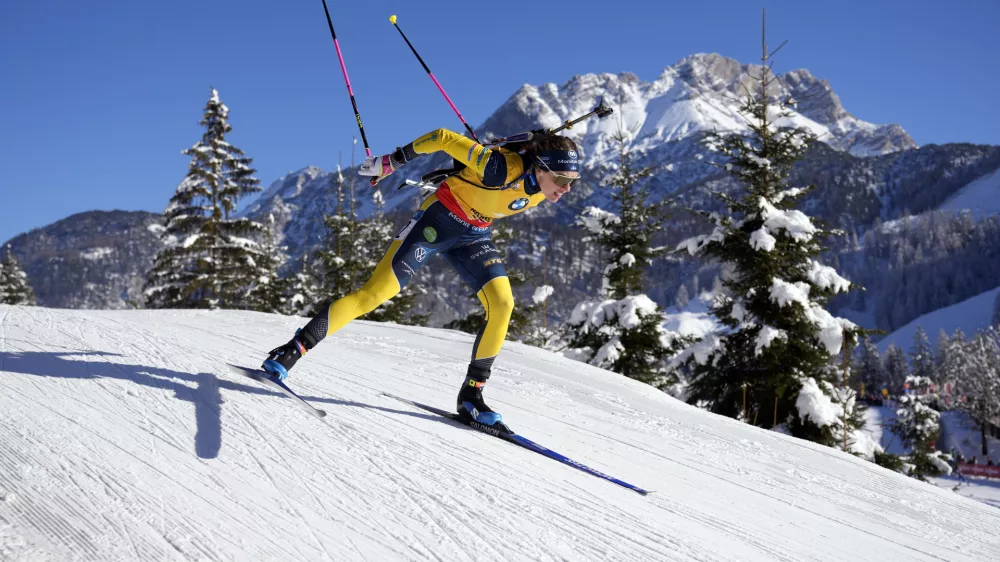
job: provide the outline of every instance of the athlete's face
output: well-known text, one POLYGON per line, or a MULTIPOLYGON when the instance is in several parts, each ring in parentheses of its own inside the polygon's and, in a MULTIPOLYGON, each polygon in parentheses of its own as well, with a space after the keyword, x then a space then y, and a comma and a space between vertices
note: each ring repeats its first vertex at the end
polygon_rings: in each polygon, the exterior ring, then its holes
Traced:
POLYGON ((572 182, 580 177, 579 172, 562 172, 540 171, 536 174, 540 188, 547 201, 553 203, 557 202, 563 195, 571 190, 572 186, 572 182))

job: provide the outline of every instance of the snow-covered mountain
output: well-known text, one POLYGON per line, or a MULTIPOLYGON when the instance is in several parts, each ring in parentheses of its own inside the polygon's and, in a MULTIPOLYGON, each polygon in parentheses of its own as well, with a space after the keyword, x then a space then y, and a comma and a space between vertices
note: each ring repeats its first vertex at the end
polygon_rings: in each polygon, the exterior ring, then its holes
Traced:
POLYGON ((262 560, 593 560, 612 561, 795 560, 910 561, 1000 559, 1000 511, 835 450, 723 418, 679 402, 647 385, 534 348, 507 343, 486 393, 508 423, 527 437, 590 466, 656 492, 644 497, 539 455, 439 418, 383 395, 385 391, 450 409, 467 364, 473 336, 450 331, 356 322, 330 338, 299 363, 289 383, 329 414, 323 421, 308 416, 282 396, 226 370, 224 361, 252 364, 304 320, 234 311, 81 311, 0 306, 0 543, 3 561, 262 560))
POLYGON ((140 300, 145 276, 162 244, 158 237, 163 220, 161 215, 139 211, 92 211, 73 215, 49 225, 12 238, 9 243, 27 275, 40 304, 49 307, 122 309, 129 307, 129 300, 140 300))
MULTIPOLYGON (((616 110, 615 115, 603 120, 591 119, 565 132, 583 148, 586 166, 592 171, 591 180, 599 179, 596 168, 617 155, 614 138, 619 129, 636 130, 632 145, 640 160, 669 164, 669 171, 655 177, 656 189, 666 194, 709 177, 717 170, 703 161, 700 134, 714 130, 745 130, 745 121, 737 113, 748 71, 760 74, 760 68, 714 54, 696 54, 666 68, 654 82, 643 82, 630 72, 579 75, 562 84, 523 85, 477 129, 477 135, 484 139, 545 127, 553 127, 592 110, 601 98, 616 110)), ((815 131, 822 141, 837 151, 856 156, 884 155, 917 147, 899 125, 877 125, 860 120, 846 111, 828 83, 812 76, 807 70, 796 70, 779 76, 773 94, 787 94, 799 100, 799 108, 786 122, 815 131)), ((276 180, 245 213, 258 218, 273 211, 293 246, 320 239, 322 210, 330 208, 331 189, 336 181, 336 173, 308 167, 276 180)), ((430 170, 447 165, 450 160, 440 155, 413 163, 385 182, 383 189, 387 210, 411 208, 415 204, 413 189, 395 190, 405 178, 416 179, 430 170)), ((576 206, 605 203, 606 196, 592 186, 577 190, 576 206)), ((364 216, 371 210, 369 187, 358 182, 359 213, 364 216)), ((568 210, 544 206, 534 214, 568 210)), ((348 181, 356 175, 352 169, 343 171, 348 181)), ((397 139, 400 145, 412 139, 397 139)))
MULTIPOLYGON (((620 129, 635 130, 634 141, 636 150, 654 151, 663 145, 684 140, 700 132, 747 130, 746 121, 738 113, 740 101, 745 97, 743 86, 752 86, 748 73, 760 76, 763 67, 746 64, 715 54, 695 54, 667 67, 655 81, 644 82, 630 72, 580 75, 560 86, 550 83, 538 87, 526 84, 483 124, 482 130, 501 135, 542 126, 548 128, 591 110, 602 97, 618 114, 602 121, 592 120, 563 133, 579 141, 590 164, 602 161, 615 154, 616 148, 613 137, 620 129)), ((771 93, 780 97, 791 96, 801 103, 791 116, 777 122, 806 128, 817 134, 824 143, 857 156, 873 156, 914 148, 918 145, 897 125, 876 125, 859 119, 846 111, 827 81, 812 76, 808 70, 801 69, 779 75, 771 93)))

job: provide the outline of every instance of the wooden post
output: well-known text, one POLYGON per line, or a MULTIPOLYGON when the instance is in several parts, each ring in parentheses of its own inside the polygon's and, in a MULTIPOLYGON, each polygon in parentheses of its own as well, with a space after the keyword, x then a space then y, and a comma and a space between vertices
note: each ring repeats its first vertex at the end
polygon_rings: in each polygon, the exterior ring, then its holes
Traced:
POLYGON ((746 421, 748 417, 747 410, 747 385, 744 381, 743 385, 743 408, 744 420, 746 421))
MULTIPOLYGON (((847 384, 847 377, 849 366, 848 344, 849 340, 848 334, 845 329, 843 333, 842 356, 842 371, 841 392, 850 390, 847 384)), ((848 439, 847 416, 846 402, 844 402, 843 434, 843 451, 848 452, 848 439)))

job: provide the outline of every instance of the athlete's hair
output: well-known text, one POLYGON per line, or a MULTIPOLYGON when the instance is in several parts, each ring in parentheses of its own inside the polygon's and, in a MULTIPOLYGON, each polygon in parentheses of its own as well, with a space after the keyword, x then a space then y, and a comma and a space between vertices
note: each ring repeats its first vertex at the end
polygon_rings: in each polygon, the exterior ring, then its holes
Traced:
POLYGON ((555 135, 546 135, 534 139, 528 142, 524 147, 526 151, 536 153, 549 150, 580 150, 574 141, 566 137, 555 135))

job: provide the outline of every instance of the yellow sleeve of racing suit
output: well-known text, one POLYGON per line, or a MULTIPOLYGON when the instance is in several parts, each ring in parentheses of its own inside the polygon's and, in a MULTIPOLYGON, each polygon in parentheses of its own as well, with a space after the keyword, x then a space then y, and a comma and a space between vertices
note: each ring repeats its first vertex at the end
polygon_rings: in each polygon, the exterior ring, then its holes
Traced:
POLYGON ((415 152, 425 154, 441 151, 445 152, 474 171, 482 179, 485 186, 502 186, 519 178, 524 172, 523 160, 520 155, 507 150, 496 148, 490 149, 458 133, 442 128, 425 134, 413 141, 412 145, 415 152))

